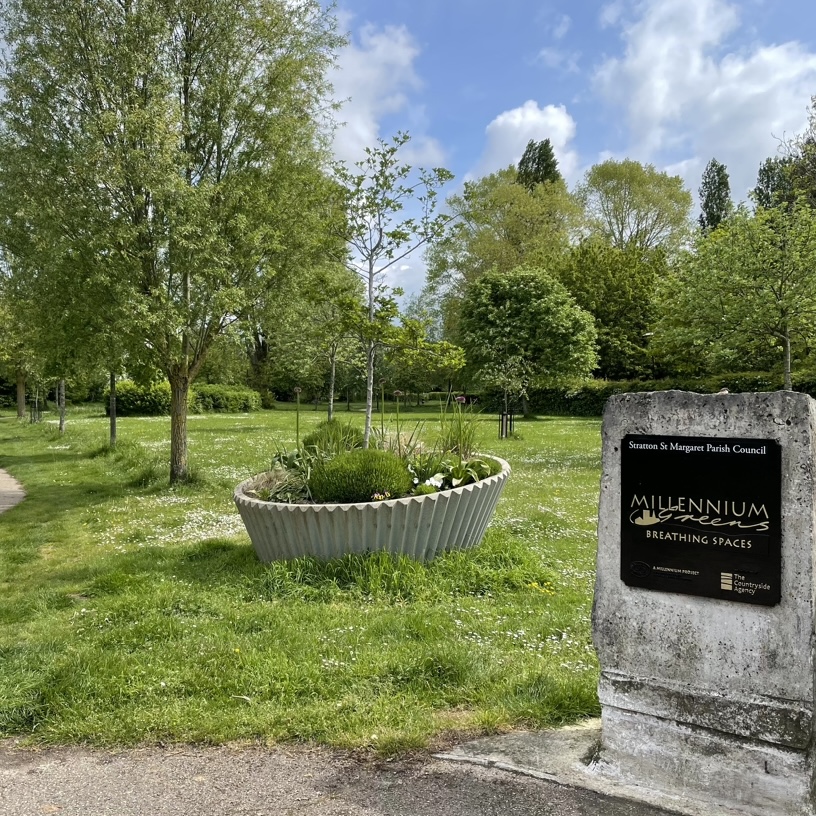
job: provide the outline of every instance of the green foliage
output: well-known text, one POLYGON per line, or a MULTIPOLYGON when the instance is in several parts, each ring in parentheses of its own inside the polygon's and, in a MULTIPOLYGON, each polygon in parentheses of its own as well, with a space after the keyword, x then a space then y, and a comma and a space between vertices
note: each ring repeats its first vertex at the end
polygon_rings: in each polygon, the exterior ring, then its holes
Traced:
POLYGON ((376 497, 398 498, 406 495, 411 489, 411 477, 403 460, 387 451, 368 449, 342 453, 329 461, 315 465, 309 480, 309 488, 315 501, 322 503, 349 503, 370 501, 376 497))
POLYGON ((439 492, 437 488, 430 484, 425 483, 421 483, 416 485, 413 491, 414 495, 431 495, 435 493, 439 492))
POLYGON ((363 431, 350 422, 341 423, 337 418, 320 423, 314 431, 304 437, 301 447, 307 450, 314 449, 318 455, 327 458, 355 449, 363 447, 363 431))
POLYGON ((476 437, 478 413, 473 410, 472 406, 465 406, 462 401, 465 398, 456 398, 440 410, 439 431, 437 443, 442 451, 454 453, 466 458, 470 456, 474 448, 476 437))
POLYGON ((558 277, 579 305, 593 316, 598 336, 598 361, 597 376, 610 379, 639 377, 648 373, 651 361, 648 345, 655 313, 655 291, 657 282, 668 274, 666 255, 662 249, 644 250, 631 245, 622 249, 597 239, 587 239, 572 247, 558 271, 558 277))
POLYGON ((432 341, 428 339, 429 325, 428 318, 415 308, 413 313, 419 313, 422 317, 416 318, 405 315, 401 316, 401 330, 384 356, 381 370, 388 380, 406 393, 416 393, 431 390, 434 386, 450 381, 466 364, 464 351, 458 346, 442 340, 432 341))
POLYGON ((352 271, 361 275, 367 286, 366 310, 355 328, 366 344, 366 406, 364 435, 366 447, 371 436, 374 395, 374 371, 377 348, 393 340, 395 333, 392 322, 396 314, 396 305, 382 281, 382 275, 416 249, 435 241, 451 216, 435 214, 439 189, 454 176, 445 168, 415 169, 400 161, 400 151, 410 140, 408 133, 398 132, 389 143, 379 138, 376 147, 366 147, 364 159, 356 163, 356 173, 342 163, 335 164, 334 175, 341 194, 346 216, 340 235, 348 248, 343 260, 352 271), (403 217, 403 210, 410 201, 416 201, 422 214, 418 217, 403 217))
POLYGON ((463 192, 447 198, 447 207, 453 216, 442 237, 426 252, 429 286, 423 294, 424 301, 436 300, 443 315, 447 339, 461 344, 459 305, 471 284, 490 271, 508 273, 521 266, 549 269, 557 264, 570 247, 571 237, 580 224, 581 207, 563 182, 536 184, 531 192, 519 183, 512 167, 473 181, 465 182, 463 192))
POLYGON ((271 469, 257 477, 246 493, 251 496, 253 495, 265 501, 287 503, 301 503, 309 500, 311 496, 308 486, 312 466, 316 458, 298 450, 292 452, 280 451, 273 457, 271 469))
POLYGON ((726 166, 715 159, 711 159, 705 169, 699 191, 701 213, 699 217, 700 228, 705 232, 713 230, 726 218, 733 208, 731 198, 729 177, 726 166))
MULTIPOLYGON (((157 416, 170 414, 171 391, 169 383, 165 381, 145 385, 141 385, 131 381, 126 380, 116 383, 116 411, 118 416, 157 416)), ((106 389, 105 400, 109 405, 110 392, 106 389)))
POLYGON ((257 305, 255 316, 260 330, 253 333, 251 340, 251 385, 259 390, 288 395, 297 387, 302 387, 304 400, 323 395, 330 399, 340 385, 358 380, 365 367, 359 339, 354 333, 354 326, 359 324, 362 307, 362 283, 356 274, 337 263, 323 263, 301 271, 285 286, 268 293, 257 305))
MULTIPOLYGON (((605 405, 610 396, 623 393, 678 390, 700 393, 716 393, 724 388, 733 393, 774 391, 782 389, 784 385, 783 373, 755 372, 737 372, 703 376, 672 377, 655 380, 592 380, 550 388, 532 388, 529 397, 534 412, 541 415, 588 417, 601 417, 605 405)), ((816 397, 816 378, 811 374, 804 373, 793 379, 794 389, 816 397)), ((496 394, 493 401, 498 402, 500 397, 496 394)), ((486 395, 486 401, 490 402, 490 395, 486 395)))
POLYGON ((416 453, 408 460, 408 468, 415 486, 413 492, 417 495, 444 490, 448 490, 479 481, 501 472, 502 466, 498 461, 489 457, 478 457, 466 458, 462 456, 452 455, 450 451, 416 453), (425 490, 432 486, 432 491, 425 490))
MULTIPOLYGON (((228 386, 201 384, 189 393, 189 410, 194 413, 244 413, 261 409, 261 399, 258 393, 247 388, 228 386)), ((143 386, 127 379, 117 383, 116 389, 117 405, 117 415, 122 416, 154 416, 170 414, 171 392, 169 383, 164 381, 143 386)), ((110 396, 109 389, 105 390, 104 399, 108 404, 110 396)))
POLYGON ((532 193, 536 185, 548 182, 555 183, 563 180, 558 168, 558 164, 549 138, 539 142, 530 140, 518 164, 516 181, 532 193))
POLYGON ((803 132, 784 142, 785 156, 790 162, 786 169, 789 175, 789 179, 795 200, 803 203, 812 208, 816 208, 816 96, 812 96, 807 125, 803 132))
POLYGON ((695 251, 686 255, 674 274, 664 277, 660 288, 661 315, 653 339, 655 354, 679 365, 690 359, 710 371, 726 371, 747 363, 759 367, 782 366, 788 388, 794 363, 805 361, 816 336, 816 215, 809 206, 781 207, 750 212, 742 208, 710 234, 697 236, 695 251))
POLYGON ((643 249, 662 247, 671 253, 681 246, 689 232, 692 197, 679 176, 670 176, 650 165, 627 159, 620 161, 611 159, 591 167, 578 189, 578 193, 586 208, 588 225, 594 233, 618 248, 624 248, 631 245, 643 249))
POLYGON ((62 336, 92 315, 94 332, 110 317, 116 328, 104 333, 104 344, 159 367, 181 396, 171 415, 171 477, 176 482, 187 478, 186 395, 216 338, 281 281, 324 254, 329 240, 325 204, 329 186, 319 132, 329 90, 326 75, 343 40, 336 34, 336 19, 315 0, 237 4, 225 0, 122 3, 111 0, 57 7, 44 0, 2 4, 4 62, 0 172, 2 243, 19 258, 50 316, 69 315, 62 336))
POLYGON ((463 342, 470 363, 484 370, 488 366, 499 371, 514 357, 533 380, 540 382, 555 381, 563 377, 589 376, 596 364, 595 342, 597 335, 592 317, 577 305, 563 284, 538 269, 520 268, 508 273, 491 272, 485 274, 470 287, 462 306, 462 330, 463 342))
POLYGON ((246 386, 250 372, 250 363, 245 339, 237 327, 217 338, 211 347, 196 379, 197 384, 203 383, 236 386, 246 386))
POLYGON ((261 395, 257 392, 244 387, 200 383, 196 385, 192 393, 191 408, 194 412, 215 413, 245 413, 261 409, 261 395))
POLYGON ((784 204, 793 205, 796 195, 794 189, 792 175, 792 168, 793 158, 785 156, 768 157, 759 167, 756 185, 751 192, 751 197, 757 206, 769 209, 784 204))
POLYGON ((457 461, 449 461, 444 474, 446 484, 453 488, 477 482, 490 476, 491 474, 491 467, 487 462, 479 458, 471 458, 469 459, 461 458, 457 461))

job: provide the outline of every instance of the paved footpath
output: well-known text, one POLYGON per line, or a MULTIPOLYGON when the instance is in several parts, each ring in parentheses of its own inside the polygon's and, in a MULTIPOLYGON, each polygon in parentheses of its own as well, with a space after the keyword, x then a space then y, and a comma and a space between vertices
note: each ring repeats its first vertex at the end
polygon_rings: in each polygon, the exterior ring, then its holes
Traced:
POLYGON ((439 759, 424 755, 388 762, 328 749, 288 746, 268 748, 231 746, 214 748, 186 746, 107 751, 71 747, 38 751, 20 749, 9 741, 0 743, 0 815, 9 816, 261 816, 506 816, 670 816, 667 810, 488 767, 439 759))
POLYGON ((25 497, 25 493, 21 485, 5 471, 0 468, 0 513, 20 503, 25 497))

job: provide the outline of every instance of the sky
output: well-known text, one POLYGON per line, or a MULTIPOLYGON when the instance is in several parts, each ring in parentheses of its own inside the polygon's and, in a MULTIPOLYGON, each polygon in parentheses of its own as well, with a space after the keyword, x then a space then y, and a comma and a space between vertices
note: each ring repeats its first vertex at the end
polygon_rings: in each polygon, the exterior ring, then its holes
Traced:
MULTIPOLYGON (((335 156, 351 163, 360 158, 363 148, 402 129, 412 134, 405 159, 418 166, 445 166, 457 176, 445 192, 456 193, 464 182, 517 162, 529 140, 551 139, 562 173, 571 188, 593 164, 608 158, 632 158, 679 176, 696 197, 704 167, 712 157, 727 165, 734 201, 745 200, 763 159, 777 153, 781 140, 804 130, 811 96, 816 94, 816 2, 812 0, 610 0, 340 0, 335 12, 349 39, 332 74, 335 97, 344 101, 334 142, 335 156)), ((425 268, 417 252, 389 280, 411 292, 421 289, 425 268)))

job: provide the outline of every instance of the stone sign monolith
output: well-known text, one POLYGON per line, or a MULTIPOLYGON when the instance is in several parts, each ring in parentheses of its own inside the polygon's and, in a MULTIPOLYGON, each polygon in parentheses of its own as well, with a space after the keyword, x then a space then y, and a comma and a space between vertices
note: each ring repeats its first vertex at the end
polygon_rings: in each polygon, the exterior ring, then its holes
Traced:
POLYGON ((816 403, 807 395, 792 392, 708 395, 675 392, 617 395, 608 402, 603 421, 603 469, 593 633, 601 669, 602 737, 592 770, 624 783, 644 787, 676 799, 762 816, 814 816, 814 596, 814 480, 816 403))

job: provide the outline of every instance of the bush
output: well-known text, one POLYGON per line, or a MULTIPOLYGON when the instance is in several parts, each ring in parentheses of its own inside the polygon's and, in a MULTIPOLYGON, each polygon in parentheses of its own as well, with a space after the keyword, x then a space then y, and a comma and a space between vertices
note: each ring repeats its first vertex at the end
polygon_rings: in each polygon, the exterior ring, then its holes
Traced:
POLYGON ((302 448, 307 449, 314 449, 320 455, 328 458, 355 449, 362 448, 364 439, 364 432, 350 423, 342 424, 335 419, 321 422, 318 427, 303 439, 302 448))
MULTIPOLYGON (((145 416, 170 415, 171 393, 169 383, 165 381, 145 386, 126 380, 116 384, 116 410, 117 416, 145 416)), ((106 410, 109 414, 110 394, 109 389, 106 389, 104 396, 106 404, 106 410)))
MULTIPOLYGON (((189 413, 213 412, 222 413, 244 413, 261 409, 261 398, 257 392, 242 387, 202 384, 190 390, 188 402, 189 413)), ((166 381, 144 386, 125 379, 117 384, 117 416, 153 416, 170 414, 171 398, 170 384, 166 381)), ((104 395, 108 414, 110 393, 106 388, 104 395)))
POLYGON ((261 406, 261 395, 257 392, 246 387, 211 384, 202 384, 194 387, 190 402, 192 411, 210 413, 245 413, 260 410, 261 406))
POLYGON ((390 452, 374 449, 359 449, 343 453, 330 460, 315 467, 309 480, 309 489, 314 500, 320 503, 349 503, 370 501, 376 497, 397 498, 408 494, 412 486, 411 476, 402 460, 390 452))

